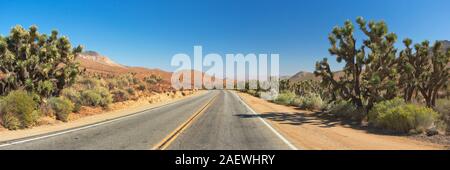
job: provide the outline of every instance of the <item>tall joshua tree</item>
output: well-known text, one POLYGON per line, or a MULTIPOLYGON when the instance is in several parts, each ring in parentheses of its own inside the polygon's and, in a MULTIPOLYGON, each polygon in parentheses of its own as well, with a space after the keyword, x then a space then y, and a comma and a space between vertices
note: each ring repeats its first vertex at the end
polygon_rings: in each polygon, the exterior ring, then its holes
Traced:
POLYGON ((336 56, 336 60, 339 62, 345 61, 345 65, 343 69, 344 75, 336 79, 326 59, 316 63, 316 68, 315 75, 322 77, 322 81, 323 85, 331 87, 331 91, 336 93, 345 100, 349 100, 360 108, 367 106, 368 110, 377 101, 396 97, 395 83, 396 70, 392 67, 396 65, 396 59, 395 55, 396 51, 394 44, 397 38, 394 33, 388 33, 387 25, 383 21, 379 22, 372 21, 368 23, 360 16, 357 20, 360 30, 368 37, 359 48, 356 45, 356 40, 354 36, 354 27, 351 21, 346 21, 343 27, 335 27, 329 37, 331 47, 329 50, 330 54, 336 56))
POLYGON ((322 82, 325 84, 331 84, 333 91, 337 92, 343 99, 347 100, 351 100, 355 105, 359 107, 363 107, 363 103, 361 83, 361 78, 362 70, 364 63, 364 51, 363 47, 359 48, 356 47, 356 40, 353 35, 354 27, 351 21, 346 21, 344 27, 335 27, 332 32, 329 36, 329 40, 331 44, 329 51, 331 55, 335 55, 338 62, 344 61, 345 65, 343 70, 345 74, 338 80, 334 79, 334 74, 331 69, 326 58, 320 62, 316 63, 316 68, 315 75, 322 77, 322 82))
POLYGON ((363 41, 364 47, 370 49, 363 63, 365 64, 363 76, 363 86, 364 92, 363 96, 367 99, 368 108, 372 107, 374 103, 383 100, 395 98, 397 94, 397 73, 396 66, 397 62, 396 55, 397 49, 393 46, 396 42, 397 38, 396 34, 388 32, 388 28, 385 22, 370 22, 367 24, 361 17, 357 19, 360 29, 369 38, 363 41))
POLYGON ((73 49, 67 37, 58 37, 58 32, 54 31, 49 35, 39 33, 36 26, 32 26, 27 30, 19 26, 15 26, 11 31, 9 36, 5 37, 0 37, 0 95, 3 95, 13 90, 20 89, 25 89, 31 92, 35 92, 45 97, 58 94, 60 90, 74 82, 76 77, 79 73, 78 63, 75 60, 76 55, 82 51, 81 45, 73 49))
POLYGON ((410 101, 415 91, 418 91, 424 98, 427 106, 431 107, 435 105, 435 101, 438 96, 439 91, 444 88, 448 81, 450 68, 447 66, 450 59, 450 49, 444 50, 441 42, 437 41, 430 51, 429 41, 425 41, 419 44, 414 44, 415 54, 410 46, 413 42, 409 39, 405 39, 404 42, 406 49, 401 52, 399 60, 401 61, 399 65, 400 70, 402 70, 399 83, 404 89, 405 100, 410 101))

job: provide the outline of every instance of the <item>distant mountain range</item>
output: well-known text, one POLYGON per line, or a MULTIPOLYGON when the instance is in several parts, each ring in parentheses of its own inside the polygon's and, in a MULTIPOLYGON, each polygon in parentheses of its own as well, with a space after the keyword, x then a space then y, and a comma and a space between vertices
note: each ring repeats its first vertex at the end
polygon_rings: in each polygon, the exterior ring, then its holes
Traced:
POLYGON ((172 74, 173 73, 158 69, 152 69, 141 67, 134 67, 122 65, 115 62, 106 56, 102 55, 97 52, 93 51, 87 51, 78 55, 77 59, 80 63, 80 67, 85 68, 88 73, 92 73, 104 75, 116 76, 122 74, 131 73, 136 74, 137 77, 142 78, 153 75, 161 76, 165 80, 169 82, 172 74))
MULTIPOLYGON (((117 76, 123 74, 131 73, 135 74, 137 78, 143 78, 147 77, 151 75, 155 75, 159 76, 168 83, 171 83, 172 72, 165 71, 157 68, 153 69, 142 67, 135 67, 122 65, 115 62, 106 56, 102 55, 97 52, 93 51, 87 51, 77 55, 77 59, 80 63, 80 68, 85 68, 88 73, 95 74, 99 74, 105 76, 117 76)), ((199 72, 191 70, 191 76, 193 82, 194 72, 197 73, 199 72)), ((205 78, 209 79, 213 78, 203 73, 202 74, 205 78)), ((189 70, 185 70, 187 71, 182 72, 189 72, 189 70)))

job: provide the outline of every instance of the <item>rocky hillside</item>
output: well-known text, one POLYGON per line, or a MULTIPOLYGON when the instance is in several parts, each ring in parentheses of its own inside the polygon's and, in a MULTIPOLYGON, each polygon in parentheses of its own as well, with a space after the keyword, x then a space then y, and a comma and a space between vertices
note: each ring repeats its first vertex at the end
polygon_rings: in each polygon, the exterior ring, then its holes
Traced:
POLYGON ((125 67, 122 65, 118 64, 107 57, 100 54, 94 51, 88 51, 81 53, 78 57, 81 59, 89 60, 95 62, 99 63, 100 64, 116 67, 125 67))
MULTIPOLYGON (((160 69, 152 69, 141 67, 132 67, 119 64, 115 62, 109 58, 98 53, 93 51, 89 51, 81 53, 77 58, 81 65, 81 67, 86 69, 87 74, 94 74, 109 77, 116 76, 129 73, 130 74, 135 74, 137 78, 143 79, 144 78, 153 75, 159 76, 163 79, 166 84, 170 83, 171 81, 172 72, 168 72, 160 69)), ((191 77, 193 77, 195 71, 186 70, 185 72, 191 72, 191 77)), ((211 79, 207 74, 204 78, 211 79)), ((204 73, 201 74, 204 75, 204 73)))
MULTIPOLYGON (((289 78, 289 80, 291 83, 295 83, 300 81, 311 80, 316 80, 318 81, 322 79, 320 77, 316 77, 312 72, 301 71, 297 73, 296 74, 289 78)), ((334 71, 335 79, 336 79, 342 76, 343 76, 344 73, 341 71, 336 71, 335 73, 334 71)))
POLYGON ((158 69, 151 69, 140 67, 131 67, 122 65, 115 62, 109 58, 98 53, 93 51, 88 51, 78 55, 77 59, 80 63, 82 68, 85 68, 88 74, 99 74, 105 76, 116 76, 121 74, 125 74, 129 73, 136 74, 137 77, 142 78, 153 75, 161 76, 166 81, 170 82, 170 78, 172 73, 158 69))
POLYGON ((289 78, 289 81, 294 83, 297 82, 307 80, 318 80, 321 78, 315 77, 314 73, 303 71, 301 71, 297 73, 289 78))

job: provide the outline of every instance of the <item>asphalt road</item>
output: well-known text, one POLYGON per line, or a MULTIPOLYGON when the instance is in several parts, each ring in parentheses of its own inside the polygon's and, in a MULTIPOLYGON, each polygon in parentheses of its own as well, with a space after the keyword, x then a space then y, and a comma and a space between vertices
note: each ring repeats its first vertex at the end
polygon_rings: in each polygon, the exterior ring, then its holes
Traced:
POLYGON ((169 143, 167 149, 205 149, 209 150, 222 149, 290 149, 286 143, 248 110, 240 101, 237 96, 228 91, 211 91, 203 95, 196 97, 186 99, 161 107, 152 109, 129 116, 107 123, 65 133, 63 132, 57 135, 49 134, 11 141, 6 143, 16 142, 18 144, 8 145, 4 145, 6 142, 0 142, 0 149, 51 150, 107 150, 111 149, 128 150, 140 150, 151 149, 156 145, 167 138, 167 136, 185 122, 208 102, 212 102, 197 118, 169 143))
POLYGON ((170 150, 227 150, 231 149, 242 150, 262 150, 285 149, 289 149, 287 145, 278 137, 240 102, 237 96, 233 95, 231 91, 221 91, 218 97, 210 107, 187 129, 180 134, 168 148, 170 150))

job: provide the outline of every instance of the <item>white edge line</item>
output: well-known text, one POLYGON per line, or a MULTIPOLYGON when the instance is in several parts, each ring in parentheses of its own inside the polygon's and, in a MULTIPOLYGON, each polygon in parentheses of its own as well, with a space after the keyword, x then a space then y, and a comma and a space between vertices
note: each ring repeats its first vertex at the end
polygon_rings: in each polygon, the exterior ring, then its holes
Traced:
MULTIPOLYGON (((293 144, 277 131, 267 122, 262 118, 258 116, 258 119, 264 123, 272 132, 276 134, 276 136, 280 138, 284 143, 290 147, 290 149, 294 150, 298 150, 299 149, 295 146, 293 144)), ((255 111, 243 101, 241 97, 237 95, 233 90, 232 93, 232 94, 239 99, 242 104, 255 115, 260 115, 255 111)))
MULTIPOLYGON (((168 103, 160 106, 157 106, 153 108, 146 109, 127 115, 115 118, 109 120, 107 119, 101 122, 91 124, 80 127, 75 128, 68 130, 63 130, 62 132, 58 132, 54 133, 50 132, 52 134, 40 136, 28 139, 23 139, 25 140, 16 139, 19 141, 9 140, 15 142, 11 142, 5 141, 7 143, 1 144, 0 143, 0 148, 29 142, 42 139, 48 138, 65 134, 90 128, 110 123, 118 121, 124 119, 140 115, 146 113, 146 111, 148 111, 165 107, 178 103, 186 99, 183 99, 172 103, 168 103)), ((210 92, 203 94, 205 95, 210 93, 210 92)))

